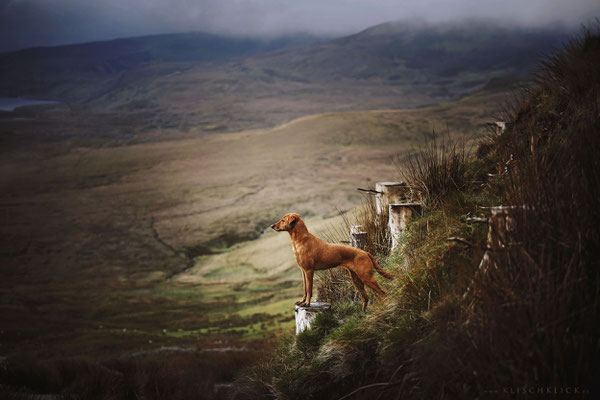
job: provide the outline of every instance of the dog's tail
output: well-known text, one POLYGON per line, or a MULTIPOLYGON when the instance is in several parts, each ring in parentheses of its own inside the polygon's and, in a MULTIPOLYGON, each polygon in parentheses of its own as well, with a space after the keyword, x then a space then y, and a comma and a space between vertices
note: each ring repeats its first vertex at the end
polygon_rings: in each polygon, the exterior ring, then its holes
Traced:
POLYGON ((367 253, 369 256, 377 272, 383 276, 388 279, 392 279, 395 277, 394 276, 388 273, 379 266, 374 256, 369 253, 367 253))

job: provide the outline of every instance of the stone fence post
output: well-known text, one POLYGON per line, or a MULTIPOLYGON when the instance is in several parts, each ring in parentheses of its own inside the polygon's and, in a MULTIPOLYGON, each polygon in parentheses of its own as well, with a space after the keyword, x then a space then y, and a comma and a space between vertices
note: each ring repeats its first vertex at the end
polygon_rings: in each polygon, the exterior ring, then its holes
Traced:
POLYGON ((406 197, 407 189, 407 185, 403 182, 377 182, 375 187, 376 195, 376 209, 378 217, 388 210, 388 205, 395 203, 402 203, 406 197))
POLYGON ((528 207, 510 206, 497 206, 491 208, 491 215, 488 221, 489 226, 487 240, 487 249, 484 254, 478 268, 484 270, 495 264, 494 258, 498 256, 495 253, 501 250, 509 249, 515 242, 515 235, 517 227, 517 218, 528 207))
POLYGON ((322 311, 329 310, 331 306, 329 303, 319 302, 311 302, 309 307, 303 307, 296 305, 295 308, 296 336, 297 335, 307 329, 310 329, 312 321, 315 319, 317 314, 322 311))
POLYGON ((367 234, 364 230, 362 225, 352 225, 350 228, 350 242, 351 246, 364 250, 366 246, 367 234))
POLYGON ((422 214, 422 205, 418 203, 398 203, 396 204, 389 204, 389 217, 388 224, 392 241, 392 250, 396 250, 400 243, 400 239, 407 227, 408 221, 418 215, 422 214))

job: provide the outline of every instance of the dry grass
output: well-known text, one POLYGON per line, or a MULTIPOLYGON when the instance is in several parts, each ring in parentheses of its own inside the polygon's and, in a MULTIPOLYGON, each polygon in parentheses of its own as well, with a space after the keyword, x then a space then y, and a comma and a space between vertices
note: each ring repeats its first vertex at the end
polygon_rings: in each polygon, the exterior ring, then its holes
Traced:
POLYGON ((498 267, 481 271, 476 277, 473 288, 474 294, 468 329, 473 333, 481 360, 504 354, 496 362, 496 368, 505 372, 492 378, 491 384, 498 387, 516 382, 524 385, 579 386, 591 388, 598 369, 598 350, 595 339, 600 335, 599 306, 600 292, 597 257, 600 251, 599 218, 596 212, 600 181, 598 156, 600 149, 600 121, 598 117, 600 85, 596 68, 600 60, 600 29, 587 30, 563 49, 547 59, 538 73, 535 86, 528 91, 528 100, 512 117, 513 124, 496 142, 496 161, 501 162, 505 154, 512 154, 516 161, 505 180, 504 204, 519 206, 513 213, 517 226, 511 238, 514 243, 504 252, 495 257, 498 267))
POLYGON ((425 207, 435 208, 441 206, 444 200, 449 194, 463 190, 467 186, 466 175, 466 162, 467 154, 464 139, 454 140, 448 135, 440 139, 435 131, 422 150, 417 151, 398 161, 402 179, 410 188, 412 200, 423 203, 425 207))
POLYGON ((522 108, 513 116, 508 130, 486 142, 486 150, 477 153, 488 160, 473 160, 457 170, 469 172, 486 165, 491 176, 485 184, 457 185, 457 178, 440 171, 438 152, 432 152, 415 168, 420 182, 432 182, 422 193, 434 193, 435 207, 430 207, 422 218, 411 224, 404 239, 409 251, 399 257, 395 253, 386 259, 400 279, 386 286, 390 296, 364 316, 350 304, 337 305, 317 319, 314 329, 300 335, 293 346, 281 347, 276 357, 244 377, 242 387, 258 397, 284 399, 301 397, 336 398, 352 393, 353 398, 412 399, 451 398, 504 398, 543 392, 554 398, 597 398, 598 391, 600 316, 600 280, 597 257, 600 252, 599 220, 596 203, 599 197, 600 105, 600 76, 596 73, 600 60, 600 32, 587 32, 545 63, 522 108), (490 206, 501 192, 513 220, 505 232, 507 238, 488 252, 491 261, 478 266, 487 247, 484 226, 467 223, 468 217, 483 213, 477 206, 490 206), (506 167, 506 155, 512 154, 515 161, 506 167), (437 173, 443 184, 436 179, 419 179, 437 173))

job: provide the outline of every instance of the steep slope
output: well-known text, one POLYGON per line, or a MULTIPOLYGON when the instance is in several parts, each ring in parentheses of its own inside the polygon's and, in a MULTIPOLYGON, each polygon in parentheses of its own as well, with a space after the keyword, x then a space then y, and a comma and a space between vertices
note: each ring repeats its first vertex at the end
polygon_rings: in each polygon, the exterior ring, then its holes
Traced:
MULTIPOLYGON (((396 280, 382 282, 389 295, 364 315, 350 293, 322 298, 333 303, 331 310, 319 314, 311 328, 280 346, 271 359, 240 375, 234 399, 350 398, 361 399, 499 399, 511 397, 599 398, 600 274, 598 267, 600 214, 596 211, 600 188, 600 95, 600 29, 593 31, 587 31, 545 60, 535 78, 506 115, 507 126, 503 132, 489 135, 478 148, 477 158, 467 159, 464 151, 450 142, 432 143, 422 152, 405 159, 404 181, 411 190, 406 199, 423 204, 423 214, 412 220, 402 234, 400 249, 379 248, 380 264, 394 273, 396 280)), ((338 280, 331 279, 326 296, 338 291, 344 293, 338 280)), ((361 225, 368 227, 376 217, 367 211, 361 225)), ((380 236, 388 229, 384 226, 378 229, 380 236)))

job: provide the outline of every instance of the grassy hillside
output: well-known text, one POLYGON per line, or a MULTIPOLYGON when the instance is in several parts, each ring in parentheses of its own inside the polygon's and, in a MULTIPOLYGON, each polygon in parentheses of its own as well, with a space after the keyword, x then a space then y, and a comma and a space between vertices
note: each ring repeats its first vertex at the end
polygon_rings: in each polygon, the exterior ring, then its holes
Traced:
POLYGON ((362 314, 357 303, 341 302, 327 290, 321 297, 337 300, 331 311, 319 314, 312 329, 281 343, 271 358, 243 374, 237 384, 234 398, 391 398, 423 399, 440 398, 594 398, 598 397, 600 286, 597 257, 600 250, 597 204, 600 177, 597 153, 600 149, 599 87, 600 32, 587 31, 543 63, 532 85, 506 110, 507 129, 482 141, 476 156, 467 161, 461 146, 440 138, 406 161, 404 178, 412 189, 408 200, 423 202, 425 211, 402 236, 403 251, 378 253, 384 266, 398 277, 395 281, 383 283, 390 296, 374 305, 371 312, 362 314), (471 219, 489 216, 491 206, 506 205, 503 218, 490 220, 489 227, 471 219))

